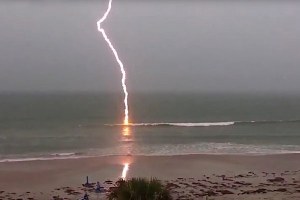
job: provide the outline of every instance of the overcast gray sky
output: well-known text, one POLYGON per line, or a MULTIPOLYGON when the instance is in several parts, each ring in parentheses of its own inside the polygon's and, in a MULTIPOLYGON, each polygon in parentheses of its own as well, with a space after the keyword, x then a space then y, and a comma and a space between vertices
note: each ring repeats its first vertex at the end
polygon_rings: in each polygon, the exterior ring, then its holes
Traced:
MULTIPOLYGON (((129 91, 226 91, 251 91, 300 92, 300 1, 248 1, 244 0, 196 1, 144 1, 114 0, 112 11, 103 26, 119 53, 128 73, 128 83, 129 91)), ((36 1, 32 0, 22 1, 0 1, 0 91, 53 91, 57 90, 84 91, 95 90, 116 92, 121 91, 119 68, 101 34, 96 31, 96 21, 101 18, 106 8, 108 1, 49 1, 36 1)))

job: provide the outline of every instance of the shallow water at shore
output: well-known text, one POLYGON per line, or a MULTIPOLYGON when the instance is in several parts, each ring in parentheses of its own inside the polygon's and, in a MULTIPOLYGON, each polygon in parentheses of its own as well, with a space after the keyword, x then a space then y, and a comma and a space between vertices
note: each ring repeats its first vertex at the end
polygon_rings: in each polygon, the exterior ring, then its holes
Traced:
POLYGON ((1 94, 0 99, 0 161, 19 159, 61 159, 77 157, 114 155, 175 155, 198 154, 270 154, 295 153, 300 151, 300 123, 298 119, 300 111, 300 97, 296 96, 263 95, 195 94, 133 94, 131 100, 131 115, 132 121, 137 123, 128 127, 116 126, 116 120, 122 117, 121 95, 104 94, 1 94))

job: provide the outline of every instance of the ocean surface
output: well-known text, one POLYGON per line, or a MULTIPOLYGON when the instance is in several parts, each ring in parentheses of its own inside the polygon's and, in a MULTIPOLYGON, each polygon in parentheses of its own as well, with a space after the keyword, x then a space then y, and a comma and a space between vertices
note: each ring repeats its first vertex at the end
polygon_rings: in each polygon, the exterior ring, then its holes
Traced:
POLYGON ((0 162, 42 159, 62 159, 89 156, 124 155, 173 155, 196 154, 265 154, 296 153, 300 152, 300 95, 242 94, 201 94, 185 93, 179 94, 171 93, 131 94, 129 98, 131 126, 126 127, 119 125, 123 119, 123 113, 122 94, 98 93, 36 94, 7 94, 0 94, 0 162))

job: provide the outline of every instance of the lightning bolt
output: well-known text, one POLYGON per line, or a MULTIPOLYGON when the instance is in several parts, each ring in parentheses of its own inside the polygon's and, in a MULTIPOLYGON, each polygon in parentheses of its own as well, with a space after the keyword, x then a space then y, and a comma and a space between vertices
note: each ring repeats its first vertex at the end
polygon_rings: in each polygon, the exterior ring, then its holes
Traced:
POLYGON ((124 122, 123 120, 124 125, 128 125, 129 123, 129 119, 128 114, 129 116, 128 103, 128 93, 126 83, 126 72, 123 64, 119 57, 119 55, 106 34, 105 30, 101 27, 101 23, 105 21, 107 17, 110 12, 112 5, 112 0, 109 0, 108 8, 102 18, 98 21, 97 20, 97 25, 98 31, 102 33, 103 37, 109 46, 114 55, 117 62, 119 64, 122 75, 122 86, 124 94, 124 107, 125 105, 124 114, 124 122))

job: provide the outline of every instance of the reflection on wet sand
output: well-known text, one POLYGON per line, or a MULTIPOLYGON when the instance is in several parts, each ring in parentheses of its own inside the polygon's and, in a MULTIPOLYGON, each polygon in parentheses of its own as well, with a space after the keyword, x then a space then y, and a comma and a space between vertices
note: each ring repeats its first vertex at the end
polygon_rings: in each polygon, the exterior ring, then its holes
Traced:
POLYGON ((125 180, 127 176, 127 173, 129 169, 129 163, 125 163, 123 167, 122 175, 121 178, 125 180))
MULTIPOLYGON (((132 157, 130 156, 125 158, 127 159, 122 161, 123 168, 121 176, 121 178, 125 180, 128 174, 129 169, 130 165, 132 162, 132 157)), ((130 128, 131 127, 125 126, 122 129, 122 141, 125 142, 132 141, 133 139, 133 135, 130 128)), ((125 145, 124 152, 125 154, 129 155, 131 154, 132 144, 133 143, 127 143, 129 144, 125 145)))

